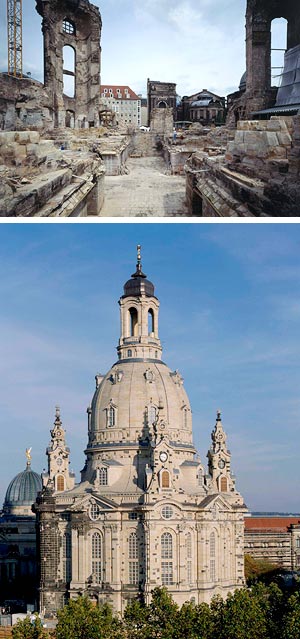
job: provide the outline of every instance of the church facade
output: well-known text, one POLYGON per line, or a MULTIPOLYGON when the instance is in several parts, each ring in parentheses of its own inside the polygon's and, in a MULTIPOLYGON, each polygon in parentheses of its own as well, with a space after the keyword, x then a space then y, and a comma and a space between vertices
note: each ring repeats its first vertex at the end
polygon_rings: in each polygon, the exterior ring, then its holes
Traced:
POLYGON ((122 613, 130 600, 140 595, 148 602, 155 586, 165 586, 179 605, 186 601, 207 602, 216 594, 224 595, 244 585, 244 517, 246 509, 231 472, 231 459, 219 411, 212 434, 206 473, 193 444, 191 408, 180 373, 171 371, 162 359, 162 348, 159 336, 159 303, 152 284, 142 272, 139 246, 136 271, 125 285, 120 301, 121 331, 118 348, 118 358, 106 375, 96 375, 96 388, 88 414, 88 443, 85 452, 86 459, 79 485, 69 470, 69 453, 58 408, 48 450, 48 472, 43 475, 43 489, 36 501, 34 508, 37 515, 40 581, 40 611, 50 618, 70 598, 86 595, 96 603, 107 602, 122 613))

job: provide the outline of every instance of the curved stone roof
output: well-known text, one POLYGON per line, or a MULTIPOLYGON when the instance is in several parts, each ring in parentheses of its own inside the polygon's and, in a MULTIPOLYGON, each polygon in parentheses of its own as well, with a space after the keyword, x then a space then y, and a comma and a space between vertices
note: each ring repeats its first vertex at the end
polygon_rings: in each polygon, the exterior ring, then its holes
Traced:
POLYGON ((13 507, 17 507, 30 506, 35 501, 37 494, 42 488, 42 481, 40 475, 32 470, 30 465, 28 462, 26 469, 15 476, 10 483, 7 489, 5 497, 4 506, 5 509, 13 507))

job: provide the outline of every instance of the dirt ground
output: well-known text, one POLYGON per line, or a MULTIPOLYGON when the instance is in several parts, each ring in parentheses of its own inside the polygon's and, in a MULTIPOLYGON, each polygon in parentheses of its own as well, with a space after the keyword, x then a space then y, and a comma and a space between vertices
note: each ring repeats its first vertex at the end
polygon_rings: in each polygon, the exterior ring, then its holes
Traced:
POLYGON ((160 217, 187 216, 187 210, 185 204, 185 176, 165 175, 166 167, 164 160, 159 157, 147 157, 138 159, 134 158, 128 159, 127 164, 129 171, 128 175, 105 177, 105 201, 99 217, 160 217))

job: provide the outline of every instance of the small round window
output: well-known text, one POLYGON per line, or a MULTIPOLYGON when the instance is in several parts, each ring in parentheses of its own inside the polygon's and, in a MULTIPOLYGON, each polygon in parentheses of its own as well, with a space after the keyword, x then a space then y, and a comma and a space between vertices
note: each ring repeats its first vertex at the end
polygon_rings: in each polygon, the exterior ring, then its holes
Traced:
POLYGON ((164 506, 161 511, 161 514, 164 519, 171 519, 173 516, 173 510, 171 506, 164 506))
POLYGON ((90 519, 93 521, 97 521, 99 519, 100 515, 100 508, 96 503, 92 503, 90 507, 89 512, 90 519))
POLYGON ((74 35, 75 33, 75 27, 73 23, 66 19, 64 19, 63 22, 63 32, 69 35, 74 35))

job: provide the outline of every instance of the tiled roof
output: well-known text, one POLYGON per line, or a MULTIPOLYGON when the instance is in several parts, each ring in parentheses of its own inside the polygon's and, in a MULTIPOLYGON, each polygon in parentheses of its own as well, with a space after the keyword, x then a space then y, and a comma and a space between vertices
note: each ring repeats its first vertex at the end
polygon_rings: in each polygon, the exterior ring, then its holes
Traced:
POLYGON ((112 97, 115 99, 122 99, 140 100, 139 96, 138 96, 131 90, 129 86, 115 85, 100 85, 100 91, 101 97, 112 97))
POLYGON ((300 524, 300 520, 299 517, 245 517, 245 531, 251 531, 249 530, 258 531, 279 531, 286 532, 288 528, 291 524, 300 524))

